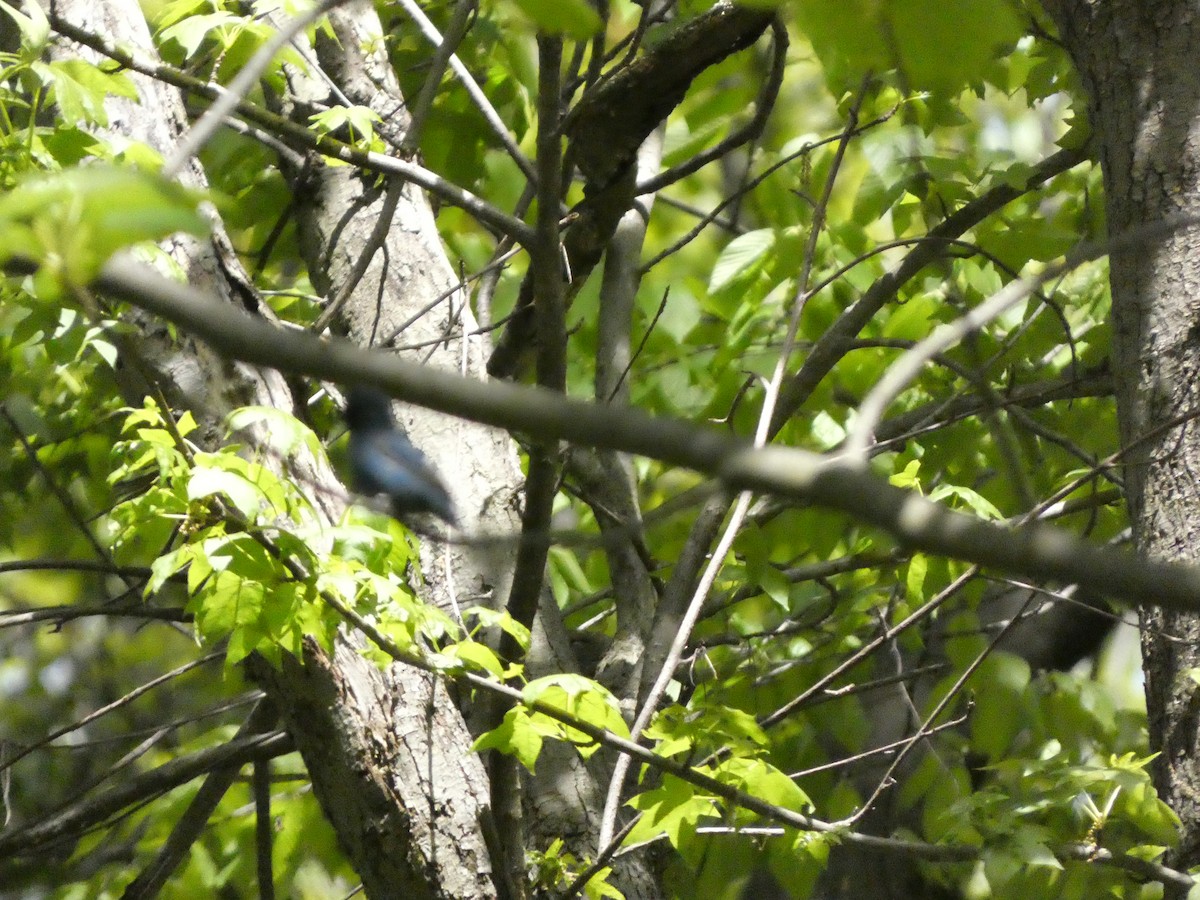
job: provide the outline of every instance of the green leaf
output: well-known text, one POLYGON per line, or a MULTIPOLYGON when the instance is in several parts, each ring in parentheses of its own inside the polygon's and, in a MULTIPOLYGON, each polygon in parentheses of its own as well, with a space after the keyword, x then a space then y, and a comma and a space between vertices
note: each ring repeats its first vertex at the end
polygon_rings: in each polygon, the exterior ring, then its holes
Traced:
POLYGON ((1062 863, 1044 842, 1027 837, 1023 831, 1018 831, 1014 836, 1014 842, 1025 865, 1031 868, 1041 868, 1059 872, 1065 868, 1062 863))
POLYGON ((799 23, 839 92, 856 87, 867 74, 899 69, 907 87, 952 95, 973 84, 980 84, 983 68, 1023 34, 1024 24, 1013 5, 1003 0, 961 0, 950 5, 933 0, 854 0, 833 4, 817 0, 800 0, 793 6, 799 23))
POLYGON ((931 322, 937 322, 935 315, 940 304, 932 295, 923 294, 909 299, 895 310, 887 319, 883 332, 883 337, 910 340, 919 340, 927 336, 931 329, 931 322))
POLYGON ((253 520, 263 506, 264 493, 240 475, 220 468, 197 466, 193 471, 188 484, 188 499, 195 500, 214 495, 223 495, 247 518, 253 520))
POLYGON ((149 597, 161 589, 168 579, 175 575, 190 563, 194 554, 193 545, 186 545, 172 552, 163 555, 154 560, 151 566, 152 575, 148 580, 144 590, 144 596, 149 597))
POLYGON ((276 515, 295 512, 296 508, 306 506, 306 501, 293 485, 259 463, 246 460, 232 452, 232 448, 227 448, 221 453, 194 453, 192 471, 189 478, 188 497, 193 500, 222 493, 246 519, 253 521, 263 514, 276 515))
POLYGON ((917 553, 913 555, 908 565, 906 575, 906 598, 912 606, 922 603, 924 599, 924 585, 928 570, 928 559, 925 555, 917 553))
POLYGON ((207 640, 214 641, 230 635, 236 630, 258 623, 265 596, 265 588, 262 583, 245 579, 227 571, 218 571, 208 580, 189 606, 195 614, 198 629, 207 640))
POLYGON ((539 31, 551 34, 565 34, 570 37, 579 40, 590 38, 600 30, 602 22, 596 10, 585 0, 514 0, 515 5, 532 21, 539 31))
POLYGON ((46 44, 50 31, 50 25, 44 12, 38 3, 31 3, 24 5, 29 14, 23 13, 17 9, 7 0, 0 0, 0 10, 7 14, 15 23, 22 37, 22 42, 25 47, 31 49, 40 49, 46 44))
POLYGON ((705 704, 689 710, 677 705, 668 707, 658 713, 644 732, 645 737, 658 741, 656 752, 664 756, 669 756, 715 749, 730 750, 745 754, 759 753, 770 745, 767 736, 753 715, 743 710, 719 704, 705 704))
POLYGON ((528 650, 531 642, 531 634, 528 628, 515 620, 507 611, 475 606, 463 611, 464 619, 475 619, 481 628, 498 627, 513 638, 522 650, 528 650))
POLYGON ((988 886, 992 892, 991 896, 1006 896, 1006 888, 1025 871, 1024 860, 1007 848, 985 848, 982 854, 982 859, 988 886))
POLYGON ((672 845, 678 848, 683 837, 692 830, 701 819, 719 815, 719 807, 716 798, 700 792, 698 788, 670 774, 665 774, 659 787, 635 796, 627 804, 640 812, 642 816, 627 835, 624 842, 625 846, 634 846, 651 840, 661 834, 666 835, 672 845))
POLYGON ((309 116, 310 120, 317 131, 322 134, 328 134, 344 127, 348 128, 354 140, 370 143, 374 137, 376 124, 382 121, 379 115, 372 108, 361 106, 338 106, 309 116))
POLYGON ((897 487, 905 489, 920 491, 921 485, 919 477, 920 465, 920 460, 910 460, 901 472, 893 473, 889 478, 889 483, 897 487))
POLYGON ((248 406, 233 410, 226 418, 226 426, 231 433, 243 430, 253 430, 257 443, 269 447, 282 458, 289 458, 303 446, 313 456, 322 456, 321 442, 310 428, 287 411, 267 406, 248 406))
POLYGON ((929 499, 936 502, 948 497, 955 497, 980 516, 986 519, 999 520, 1004 518, 1001 512, 989 501, 973 489, 963 486, 944 484, 936 487, 929 493, 929 499))
POLYGON ((137 91, 131 80, 122 72, 106 73, 93 64, 80 60, 62 60, 45 64, 36 62, 33 68, 45 77, 48 82, 53 85, 53 98, 66 122, 107 126, 108 119, 104 104, 107 97, 118 96, 137 100, 137 91))
POLYGON ((442 649, 440 653, 468 664, 472 668, 481 669, 498 679, 503 678, 504 674, 504 665, 494 651, 485 645, 474 641, 467 640, 454 644, 442 649))
POLYGON ((709 293, 716 293, 729 286, 737 280, 741 280, 758 271, 766 263, 768 256, 775 246, 777 235, 776 230, 767 228, 755 230, 739 236, 729 243, 721 253, 713 267, 708 286, 709 293))
POLYGON ((791 584, 783 574, 773 566, 767 565, 762 568, 758 575, 757 582, 764 592, 768 596, 783 610, 790 610, 790 600, 791 584))
MULTIPOLYGON (((533 680, 523 688, 522 697, 527 704, 540 703, 555 707, 598 728, 602 728, 624 738, 629 738, 628 727, 620 713, 620 708, 614 696, 599 683, 580 675, 562 673, 533 680)), ((586 734, 554 718, 535 712, 531 718, 534 725, 542 729, 544 734, 571 742, 586 759, 601 746, 586 734)))
POLYGON ((515 757, 531 773, 535 773, 535 765, 543 743, 543 738, 537 729, 533 728, 528 711, 523 707, 514 707, 506 712, 501 724, 496 728, 481 735, 472 745, 472 749, 477 752, 487 749, 495 749, 515 757))
POLYGON ((811 809, 813 805, 807 794, 786 774, 762 759, 734 756, 709 769, 714 778, 775 805, 800 812, 811 809))
POLYGON ((189 15, 160 32, 159 39, 164 42, 175 41, 183 48, 185 59, 194 56, 210 32, 243 22, 242 18, 230 12, 217 12, 204 15, 189 15))
POLYGON ((625 895, 613 885, 608 882, 608 878, 612 871, 611 865, 600 868, 590 879, 584 889, 585 896, 591 900, 604 900, 604 898, 612 898, 612 900, 623 900, 625 895))
MULTIPOLYGON (((83 285, 96 275, 105 261, 118 250, 145 240, 157 240, 181 231, 197 234, 207 233, 208 225, 198 210, 199 195, 159 176, 125 166, 93 165, 27 178, 0 199, 0 234, 14 237, 18 243, 15 253, 27 253, 46 266, 52 275, 83 285), (30 247, 30 236, 36 244, 36 250, 30 247)), ((0 262, 13 258, 14 249, 0 244, 0 262)))

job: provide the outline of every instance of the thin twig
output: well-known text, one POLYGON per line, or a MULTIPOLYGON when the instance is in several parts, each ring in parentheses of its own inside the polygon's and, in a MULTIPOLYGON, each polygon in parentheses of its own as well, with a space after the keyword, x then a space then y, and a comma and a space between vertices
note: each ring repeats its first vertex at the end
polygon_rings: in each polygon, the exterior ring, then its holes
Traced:
MULTIPOLYGON (((670 246, 642 265, 643 275, 659 263, 679 251, 703 232, 707 225, 715 222, 723 211, 754 190, 774 173, 802 157, 806 156, 819 147, 839 141, 843 135, 841 133, 805 145, 774 163, 723 200, 685 235, 670 246)), ((894 109, 858 127, 856 133, 864 132, 889 120, 896 113, 894 109)))
POLYGON ((322 0, 316 6, 285 24, 264 44, 238 73, 213 104, 181 139, 163 165, 162 173, 165 178, 177 177, 192 157, 196 155, 249 92, 259 77, 280 50, 312 23, 344 0, 322 0))
MULTIPOLYGON (((464 209, 479 221, 525 245, 533 240, 533 230, 522 221, 505 213, 478 197, 419 165, 375 152, 361 150, 327 135, 318 135, 301 125, 279 116, 245 100, 239 100, 236 105, 237 112, 259 126, 268 130, 290 146, 321 154, 364 169, 408 180, 450 204, 464 209)), ((226 89, 203 81, 156 60, 148 60, 106 39, 78 27, 51 13, 49 17, 55 31, 119 63, 124 67, 211 100, 217 99, 226 93, 226 89)))
MULTIPOLYGON (((477 8, 477 0, 458 0, 446 32, 440 39, 434 40, 435 52, 430 59, 425 81, 416 99, 411 106, 410 120, 401 148, 406 154, 415 152, 419 146, 420 137, 438 91, 447 64, 466 34, 473 14, 477 8)), ((410 4, 404 3, 406 10, 410 4)))
POLYGON ((269 756, 281 755, 295 749, 290 736, 279 731, 230 741, 222 745, 175 758, 153 770, 135 776, 90 801, 57 811, 38 821, 0 835, 0 854, 10 856, 51 844, 103 822, 131 805, 150 797, 157 797, 215 768, 269 756))
MULTIPOLYGON (((637 740, 657 710, 658 703, 669 685, 702 611, 704 603, 744 520, 752 499, 752 492, 741 491, 724 531, 716 546, 675 631, 675 635, 651 688, 640 700, 641 706, 631 729, 632 740, 637 740)), ((754 440, 754 447, 762 447, 766 441, 776 399, 798 331, 800 319, 808 296, 808 281, 812 269, 817 237, 823 227, 825 215, 845 152, 857 126, 858 111, 866 93, 865 81, 851 110, 826 181, 823 196, 813 217, 810 238, 795 297, 792 316, 784 346, 766 391, 754 440)), ((605 848, 611 843, 616 827, 616 817, 623 785, 631 762, 629 757, 623 756, 616 761, 606 796, 598 838, 598 847, 605 848)))
POLYGON ((621 373, 607 398, 607 402, 611 403, 616 396, 634 364, 644 349, 666 307, 670 292, 669 285, 663 292, 662 299, 639 344, 621 373))
POLYGON ((196 668, 223 658, 224 651, 215 651, 205 656, 187 663, 146 682, 123 696, 70 724, 57 729, 38 741, 28 745, 6 758, 0 769, 7 769, 24 757, 66 735, 80 729, 113 711, 123 707, 155 688, 196 668))
POLYGON ((961 317, 938 328, 894 363, 868 394, 859 408, 857 417, 842 453, 849 461, 865 465, 868 449, 873 441, 874 431, 891 401, 915 379, 926 362, 935 354, 942 352, 1032 294, 1038 287, 1072 269, 1117 250, 1143 246, 1155 236, 1164 236, 1200 223, 1200 216, 1173 217, 1170 221, 1143 226, 1109 240, 1080 244, 1061 262, 1048 267, 1040 273, 1015 280, 961 317))
POLYGON ((639 184, 636 189, 637 194, 657 192, 691 174, 713 161, 726 155, 738 147, 757 138, 761 135, 774 108, 782 82, 789 42, 786 28, 777 16, 771 23, 772 37, 772 58, 769 71, 756 99, 754 115, 746 125, 724 138, 712 147, 693 156, 684 162, 639 184))
MULTIPOLYGON (((537 181, 535 167, 519 148, 503 121, 469 71, 456 54, 451 54, 449 58, 450 68, 460 80, 472 101, 483 115, 488 125, 525 176, 532 181, 537 181)), ((414 0, 399 0, 399 4, 418 26, 427 39, 438 48, 444 44, 442 35, 414 0)))
MULTIPOLYGON (((172 874, 185 859, 219 804, 239 774, 240 764, 235 763, 212 770, 176 823, 155 857, 126 888, 123 899, 140 900, 156 897, 172 874)), ((262 734, 272 728, 277 718, 274 706, 260 700, 251 711, 239 729, 234 740, 244 739, 262 734)), ((258 861, 259 873, 259 898, 273 898, 271 879, 262 877, 262 849, 259 845, 258 861)), ((268 760, 255 761, 255 796, 257 802, 259 789, 258 774, 261 766, 269 776, 268 760)), ((269 834, 270 826, 268 801, 267 835, 268 847, 267 872, 270 872, 269 834)), ((256 844, 263 841, 261 821, 256 832, 256 844)), ((269 783, 265 785, 269 799, 269 783)))
POLYGON ((358 255, 353 268, 344 281, 336 296, 321 313, 312 328, 314 334, 320 335, 350 299, 378 251, 383 248, 405 185, 404 181, 397 178, 389 180, 379 212, 370 234, 358 255))
MULTIPOLYGON (((909 736, 847 757, 843 757, 821 765, 788 774, 791 779, 798 779, 827 771, 839 769, 876 756, 886 755, 897 749, 907 745, 910 740, 909 736)), ((953 729, 965 722, 969 718, 965 714, 957 718, 953 719, 927 730, 924 735, 927 738, 941 732, 953 729)))

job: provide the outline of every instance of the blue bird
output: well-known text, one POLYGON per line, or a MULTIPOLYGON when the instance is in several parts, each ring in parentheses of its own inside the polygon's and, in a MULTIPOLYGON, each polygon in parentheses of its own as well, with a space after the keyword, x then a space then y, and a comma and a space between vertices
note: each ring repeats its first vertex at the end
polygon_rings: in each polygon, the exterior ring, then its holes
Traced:
POLYGON ((365 494, 389 496, 393 516, 400 518, 410 513, 429 512, 455 526, 457 522, 452 503, 447 491, 425 456, 411 442, 393 420, 390 397, 374 387, 356 385, 348 389, 345 418, 350 430, 349 457, 356 489, 365 494))

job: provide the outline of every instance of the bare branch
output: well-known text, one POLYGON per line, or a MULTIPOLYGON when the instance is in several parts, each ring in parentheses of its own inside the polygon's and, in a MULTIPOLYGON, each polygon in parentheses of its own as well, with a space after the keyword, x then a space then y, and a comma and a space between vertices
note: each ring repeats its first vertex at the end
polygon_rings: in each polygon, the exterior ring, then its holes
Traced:
MULTIPOLYGON (((414 163, 371 151, 363 151, 325 135, 318 135, 299 125, 241 99, 235 107, 238 113, 295 149, 316 152, 362 168, 410 181, 450 204, 464 209, 480 221, 524 245, 532 241, 534 233, 529 226, 467 191, 414 163)), ((225 93, 223 88, 193 77, 160 62, 141 58, 123 47, 75 26, 52 13, 49 20, 56 31, 135 71, 211 100, 216 100, 225 93)))
POLYGON ((165 177, 174 178, 202 148, 248 92, 279 51, 309 25, 344 0, 322 0, 316 6, 285 24, 262 46, 222 92, 213 104, 187 134, 183 135, 172 153, 164 162, 162 172, 165 177))
POLYGON ((292 751, 291 737, 282 732, 271 733, 233 740, 225 744, 176 758, 149 772, 133 777, 98 797, 60 811, 41 821, 22 828, 0 833, 0 854, 9 855, 23 853, 47 845, 101 823, 130 806, 148 798, 159 796, 215 768, 283 754, 292 751))
MULTIPOLYGON (((492 131, 521 170, 531 180, 537 179, 533 165, 521 151, 501 118, 458 55, 451 52, 449 59, 449 66, 462 83, 472 101, 483 115, 492 131)), ((454 41, 455 23, 444 38, 414 0, 399 0, 400 4, 411 17, 428 40, 439 48, 446 47, 454 48, 454 41)), ((473 0, 462 0, 455 15, 459 15, 459 10, 475 6, 473 0)), ((413 107, 418 111, 421 106, 419 101, 413 107)), ((414 111, 414 120, 418 118, 414 111)))
POLYGON ((1097 593, 1133 603, 1149 603, 1177 609, 1200 610, 1200 568, 1146 560, 1095 546, 1047 525, 1010 528, 956 512, 895 487, 861 469, 802 450, 770 446, 755 449, 741 439, 714 429, 664 417, 652 417, 634 408, 604 406, 573 400, 543 389, 498 382, 483 383, 358 347, 344 340, 323 340, 297 331, 285 331, 122 257, 107 263, 95 286, 169 320, 209 341, 228 357, 334 381, 372 383, 407 401, 502 428, 647 456, 718 476, 736 490, 752 489, 841 510, 886 530, 916 548, 968 560, 1030 577, 1078 583, 1097 593))
MULTIPOLYGON (((123 896, 129 900, 139 900, 156 896, 199 838, 217 806, 235 780, 241 768, 242 762, 232 762, 212 770, 177 822, 152 862, 128 885, 123 896)), ((277 718, 274 707, 268 702, 260 700, 237 732, 234 741, 261 735, 273 726, 277 718)), ((263 893, 260 885, 260 896, 269 896, 263 893)))
MULTIPOLYGON (((928 241, 916 246, 896 268, 876 281, 859 300, 847 309, 827 331, 796 374, 791 377, 781 392, 780 403, 772 423, 772 432, 777 431, 799 408, 845 352, 850 343, 883 306, 895 298, 900 288, 939 256, 938 241, 928 241)), ((1054 176, 1069 170, 1087 158, 1086 148, 1058 151, 1036 166, 1023 186, 998 185, 962 207, 931 230, 928 237, 941 240, 957 238, 1011 201, 1039 187, 1054 176)))

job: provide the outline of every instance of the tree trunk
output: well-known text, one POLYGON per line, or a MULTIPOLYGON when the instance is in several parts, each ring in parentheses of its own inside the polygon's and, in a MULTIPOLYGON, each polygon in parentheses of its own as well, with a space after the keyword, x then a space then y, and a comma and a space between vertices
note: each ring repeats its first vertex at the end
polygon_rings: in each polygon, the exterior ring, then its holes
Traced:
MULTIPOLYGON (((1200 295, 1200 238, 1195 228, 1182 228, 1167 237, 1146 228, 1167 218, 1200 213, 1200 69, 1194 64, 1200 26, 1195 4, 1181 0, 1046 0, 1089 94, 1093 133, 1103 168, 1110 238, 1126 241, 1111 254, 1113 359, 1131 518, 1138 549, 1151 557, 1192 561, 1200 559, 1200 488, 1195 471, 1200 463, 1200 432, 1185 420, 1200 396, 1200 295)), ((1187 676, 1200 662, 1200 622, 1195 615, 1144 607, 1140 612, 1151 747, 1160 753, 1153 770, 1158 790, 1182 820, 1182 842, 1168 864, 1185 869, 1200 863, 1200 717, 1196 682, 1187 676)))
MULTIPOLYGON (((369 897, 482 898, 498 896, 484 835, 488 816, 487 779, 461 715, 446 699, 446 688, 426 673, 398 665, 383 671, 359 653, 359 641, 351 636, 340 641, 332 657, 311 645, 303 665, 289 659, 280 672, 259 659, 251 662, 250 671, 279 709, 311 775, 315 791, 369 897)), ((223 415, 235 406, 258 403, 293 409, 293 395, 278 372, 229 363, 211 349, 186 338, 175 344, 165 327, 146 318, 135 350, 144 373, 161 384, 173 406, 192 409, 203 426, 203 442, 220 441, 223 415)), ((485 496, 512 497, 520 473, 508 438, 469 424, 476 433, 442 438, 476 452, 448 453, 443 470, 456 489, 456 499, 474 513, 485 496)), ((173 148, 186 122, 182 99, 174 88, 133 73, 141 103, 109 98, 111 133, 141 140, 165 154, 173 148)), ((437 289, 423 281, 410 288, 414 301, 426 302, 452 280, 427 203, 408 187, 390 248, 411 280, 414 271, 430 276, 437 289)), ((167 247, 193 284, 269 316, 254 294, 218 220, 212 243, 179 237, 167 247)), ((152 40, 137 3, 97 4, 66 0, 54 10, 67 21, 154 55, 152 40)), ((311 459, 291 475, 312 488, 312 497, 328 523, 340 515, 343 490, 328 470, 313 466, 311 459)), ((453 569, 459 594, 469 606, 488 590, 480 571, 494 579, 505 567, 486 560, 467 564, 456 558, 453 569)), ((425 569, 438 583, 438 598, 445 599, 445 565, 427 553, 425 569)), ((351 232, 337 248, 344 257, 355 258, 365 244, 364 236, 351 232)), ((203 170, 193 163, 187 177, 195 186, 205 186, 203 170)), ((432 426, 422 426, 413 437, 424 444, 432 426)), ((146 386, 131 377, 130 390, 141 397, 146 386)), ((408 313, 388 306, 388 322, 408 313)), ((497 505, 501 518, 509 511, 508 500, 497 505)))
MULTIPOLYGON (((401 355, 482 377, 491 344, 478 330, 465 290, 459 286, 440 240, 428 201, 419 189, 395 183, 378 188, 375 177, 348 167, 320 167, 295 191, 302 200, 297 211, 302 248, 315 285, 329 297, 340 296, 350 283, 364 248, 374 255, 361 280, 351 286, 337 322, 363 345, 396 348, 401 355), (371 247, 373 230, 388 206, 388 192, 399 189, 395 211, 377 250, 371 247)), ((518 494, 523 482, 515 442, 500 430, 411 407, 400 414, 412 438, 437 464, 469 533, 519 535, 518 494)), ((392 147, 405 145, 410 122, 408 109, 378 37, 383 31, 373 9, 368 4, 349 4, 330 13, 333 37, 319 33, 313 51, 322 69, 343 97, 381 112, 380 132, 392 147)), ((594 850, 598 785, 574 748, 554 745, 545 747, 536 776, 526 777, 524 826, 531 849, 542 849, 561 836, 569 851, 581 856, 594 850)), ((427 539, 422 546, 422 568, 429 587, 424 597, 449 612, 475 605, 502 607, 509 595, 516 546, 509 540, 447 546, 427 539)), ((525 663, 529 678, 575 669, 558 609, 550 598, 534 623, 534 642, 525 663)), ((304 122, 313 105, 340 103, 329 82, 309 72, 291 71, 285 111, 304 122)), ((492 726, 472 713, 490 708, 491 704, 478 702, 463 709, 475 729, 492 726)), ((507 832, 499 839, 516 848, 525 844, 507 832)), ((632 857, 617 862, 618 870, 636 870, 632 857)))

